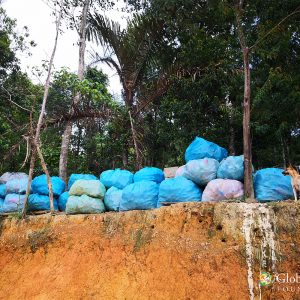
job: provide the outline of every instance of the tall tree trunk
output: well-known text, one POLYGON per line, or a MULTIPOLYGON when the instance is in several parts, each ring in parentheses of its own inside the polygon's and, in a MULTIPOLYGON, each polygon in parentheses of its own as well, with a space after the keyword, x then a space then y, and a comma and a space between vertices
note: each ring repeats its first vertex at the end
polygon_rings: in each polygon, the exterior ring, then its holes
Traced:
MULTIPOLYGON (((56 32, 54 44, 51 57, 49 63, 47 78, 45 84, 42 105, 37 125, 35 132, 35 136, 33 138, 33 130, 31 130, 31 139, 32 137, 31 144, 32 148, 31 155, 30 167, 27 185, 26 192, 22 214, 25 218, 27 204, 30 191, 34 168, 36 160, 36 154, 38 154, 41 162, 42 167, 46 175, 47 179, 47 183, 49 191, 50 207, 51 212, 55 211, 54 210, 53 201, 53 195, 51 182, 49 173, 42 154, 40 150, 40 134, 43 122, 47 100, 49 92, 50 81, 52 70, 54 58, 56 51, 58 39, 60 25, 63 11, 62 6, 63 0, 61 0, 60 5, 60 11, 58 17, 56 21, 56 32)), ((32 129, 32 113, 30 119, 31 125, 32 129)))
POLYGON ((229 127, 230 125, 229 130, 229 154, 233 156, 234 156, 236 152, 235 149, 235 133, 232 122, 231 117, 229 120, 229 127))
POLYGON ((138 138, 137 133, 135 127, 134 121, 132 117, 132 113, 130 109, 129 110, 129 114, 131 130, 133 140, 134 144, 136 160, 135 163, 135 167, 137 170, 141 168, 142 167, 142 163, 141 150, 140 150, 138 138))
POLYGON ((67 170, 68 156, 68 152, 69 146, 72 130, 72 123, 73 122, 69 121, 66 123, 66 127, 63 134, 62 139, 60 156, 59 165, 59 175, 67 184, 67 170))
POLYGON ((140 145, 136 128, 135 119, 133 116, 133 94, 131 90, 126 88, 125 93, 125 100, 128 111, 129 116, 131 133, 135 151, 135 167, 138 171, 142 166, 142 159, 140 145))
POLYGON ((236 152, 235 149, 235 134, 233 118, 233 113, 232 102, 229 100, 227 105, 229 110, 229 154, 234 156, 236 152))
POLYGON ((246 199, 253 199, 254 197, 253 183, 252 172, 252 147, 251 142, 250 119, 250 102, 251 98, 250 79, 249 53, 249 50, 246 46, 243 50, 244 72, 244 90, 243 113, 243 136, 244 158, 244 192, 246 199))
POLYGON ((126 169, 128 165, 128 144, 126 140, 124 146, 123 144, 122 157, 122 163, 124 168, 126 169))
MULTIPOLYGON (((78 77, 81 81, 84 77, 84 75, 85 61, 84 63, 86 44, 86 28, 88 9, 89 11, 90 0, 85 0, 81 16, 81 21, 79 33, 79 54, 78 73, 78 77)), ((60 158, 59 165, 59 176, 67 183, 67 172, 68 156, 68 152, 72 130, 72 123, 70 120, 66 125, 62 138, 60 158)), ((73 107, 76 107, 80 100, 80 95, 81 94, 77 93, 73 100, 73 107)), ((73 114, 73 108, 71 112, 73 114)))
POLYGON ((282 152, 283 164, 283 168, 286 169, 287 167, 287 160, 286 149, 284 139, 281 133, 280 141, 281 139, 282 152))

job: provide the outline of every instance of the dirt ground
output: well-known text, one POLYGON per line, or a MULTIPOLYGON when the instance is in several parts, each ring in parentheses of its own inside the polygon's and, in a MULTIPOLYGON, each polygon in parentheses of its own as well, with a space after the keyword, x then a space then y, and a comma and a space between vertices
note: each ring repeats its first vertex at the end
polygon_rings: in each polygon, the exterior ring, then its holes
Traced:
MULTIPOLYGON (((241 229, 243 218, 241 204, 231 203, 223 204, 185 203, 148 211, 134 211, 96 215, 54 216, 46 215, 30 217, 25 220, 19 220, 14 217, 2 219, 0 226, 0 299, 126 299, 130 300, 155 299, 197 299, 201 300, 234 299, 240 300, 249 299, 245 253, 245 244, 241 229)), ((280 260, 277 267, 283 272, 287 271, 291 273, 300 272, 299 244, 300 240, 298 215, 299 205, 280 204, 271 208, 276 214, 276 241, 280 250, 280 260), (292 219, 290 224, 286 219, 292 219)), ((300 299, 300 282, 299 292, 273 291, 269 288, 261 291, 263 299, 300 299)), ((258 278, 258 267, 254 267, 255 299, 259 299, 258 278)))

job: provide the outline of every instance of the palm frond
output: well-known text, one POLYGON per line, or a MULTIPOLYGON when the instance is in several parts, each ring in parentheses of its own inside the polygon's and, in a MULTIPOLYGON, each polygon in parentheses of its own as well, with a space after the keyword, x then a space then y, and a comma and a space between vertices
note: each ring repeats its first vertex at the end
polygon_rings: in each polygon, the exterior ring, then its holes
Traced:
POLYGON ((99 44, 109 46, 112 50, 118 61, 118 64, 114 61, 106 57, 97 61, 102 61, 114 67, 118 73, 124 88, 134 91, 143 78, 144 72, 148 65, 154 62, 150 59, 153 57, 154 50, 161 36, 161 31, 163 27, 163 23, 161 21, 160 23, 144 15, 134 15, 133 19, 129 22, 126 30, 121 30, 120 25, 100 15, 96 14, 89 17, 89 23, 88 38, 93 40, 99 44))

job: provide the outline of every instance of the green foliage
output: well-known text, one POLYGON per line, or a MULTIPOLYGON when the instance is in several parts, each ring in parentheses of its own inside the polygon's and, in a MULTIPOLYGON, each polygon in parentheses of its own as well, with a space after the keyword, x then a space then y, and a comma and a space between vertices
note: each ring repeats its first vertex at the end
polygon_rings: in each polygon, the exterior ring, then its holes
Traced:
MULTIPOLYGON (((55 73, 51 84, 46 120, 63 119, 44 129, 42 135, 42 149, 51 173, 57 174, 61 140, 64 127, 63 117, 70 112, 74 96, 79 92, 83 97, 76 109, 81 112, 94 111, 110 111, 106 117, 74 119, 69 158, 69 173, 92 172, 98 175, 102 170, 119 167, 125 167, 134 171, 135 159, 128 115, 128 106, 132 108, 139 139, 142 143, 143 164, 162 167, 184 164, 184 151, 197 134, 226 148, 233 147, 236 154, 242 154, 242 137, 243 61, 237 31, 234 6, 236 1, 156 0, 149 1, 127 0, 128 10, 138 13, 123 31, 118 24, 103 18, 100 13, 90 16, 90 21, 93 26, 89 36, 108 46, 112 53, 109 57, 97 57, 100 62, 105 62, 116 69, 121 79, 125 103, 114 100, 107 90, 108 81, 107 76, 95 68, 87 68, 85 80, 79 80, 77 76, 65 69, 55 73), (173 76, 163 77, 166 73, 173 76)), ((252 130, 253 160, 255 168, 281 166, 285 161, 300 165, 300 126, 299 122, 300 100, 299 74, 300 60, 299 15, 295 15, 276 27, 279 22, 299 5, 298 0, 268 1, 257 0, 247 2, 243 15, 243 28, 248 46, 260 41, 251 57, 252 118, 251 123, 252 130), (273 28, 272 33, 264 37, 273 28)), ((4 11, 0 9, 0 110, 0 152, 2 156, 0 171, 18 171, 26 155, 26 144, 24 136, 28 135, 29 109, 34 108, 33 120, 36 120, 42 97, 43 87, 33 84, 27 76, 18 71, 17 49, 21 48, 27 37, 17 38, 15 31, 15 21, 8 18, 4 11), (26 110, 13 104, 11 100, 26 110)), ((66 14, 73 7, 80 8, 83 1, 66 1, 66 14)), ((75 28, 79 20, 75 19, 70 27, 75 28)), ((41 172, 41 168, 37 165, 36 172, 41 172)))

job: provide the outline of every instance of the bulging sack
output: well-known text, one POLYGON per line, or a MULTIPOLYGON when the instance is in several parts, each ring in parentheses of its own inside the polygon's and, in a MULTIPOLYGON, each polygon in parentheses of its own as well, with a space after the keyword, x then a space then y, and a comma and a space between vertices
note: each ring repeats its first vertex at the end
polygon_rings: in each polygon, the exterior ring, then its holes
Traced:
POLYGON ((74 183, 76 181, 80 179, 91 180, 96 180, 98 179, 95 175, 91 174, 71 174, 71 175, 68 182, 68 189, 69 191, 71 187, 74 183))
POLYGON ((147 167, 143 168, 134 174, 134 182, 147 181, 152 181, 158 183, 162 182, 165 179, 163 171, 161 169, 154 167, 147 167))
POLYGON ((291 181, 291 176, 284 176, 282 173, 284 169, 274 168, 265 168, 257 171, 254 177, 254 184, 255 196, 257 200, 262 201, 276 201, 290 199, 294 199, 293 192, 291 181))
POLYGON ((186 150, 185 154, 185 158, 186 162, 191 161, 189 160, 194 160, 206 158, 212 158, 217 160, 220 161, 229 155, 227 150, 212 142, 211 142, 199 137, 196 137, 192 143, 190 144, 186 150))
POLYGON ((240 181, 228 179, 216 179, 209 182, 203 192, 202 197, 202 201, 206 202, 207 201, 212 201, 214 202, 223 200, 239 198, 243 197, 244 194, 243 185, 240 181))
POLYGON ((29 176, 25 173, 21 172, 7 172, 3 174, 0 178, 0 184, 2 183, 6 184, 5 183, 11 180, 18 179, 27 179, 28 177, 29 176))
MULTIPOLYGON (((50 210, 50 201, 49 196, 36 194, 31 194, 28 199, 28 202, 27 207, 28 211, 39 211, 50 210)), ((54 198, 53 201, 53 205, 55 210, 58 210, 57 199, 54 198)))
POLYGON ((123 189, 122 198, 120 204, 120 211, 135 210, 144 210, 149 209, 156 208, 158 203, 158 196, 159 186, 156 182, 150 181, 141 181, 129 185, 123 189))
POLYGON ((223 160, 221 162, 217 172, 217 176, 218 178, 227 179, 232 179, 236 180, 243 181, 244 177, 244 157, 245 156, 242 155, 238 156, 229 156, 223 160))
POLYGON ((6 194, 6 184, 0 184, 0 198, 5 198, 6 194))
POLYGON ((69 196, 69 192, 65 192, 59 196, 58 203, 58 209, 61 211, 65 211, 66 207, 66 204, 68 200, 69 196))
POLYGON ((0 213, 4 212, 3 211, 4 198, 3 200, 3 198, 0 198, 0 213))
POLYGON ((103 184, 98 180, 88 180, 80 179, 75 182, 72 186, 69 192, 70 197, 71 196, 78 196, 85 195, 96 198, 103 199, 105 194, 106 190, 103 184))
POLYGON ((105 195, 104 200, 105 207, 106 207, 108 211, 119 211, 120 204, 122 197, 123 190, 115 187, 112 187, 108 189, 105 195))
MULTIPOLYGON (((34 178, 31 185, 31 190, 33 194, 37 194, 49 196, 49 192, 47 182, 47 178, 45 174, 44 174, 34 178)), ((59 197, 65 190, 65 184, 63 180, 59 177, 53 175, 50 179, 52 184, 52 188, 54 197, 59 197)))
POLYGON ((109 170, 102 172, 100 176, 100 180, 104 185, 106 188, 115 187, 119 189, 123 189, 124 188, 128 185, 132 183, 133 183, 133 175, 130 171, 126 170, 116 169, 114 170, 109 170))
POLYGON ((66 206, 66 213, 69 214, 94 214, 101 213, 105 211, 104 203, 101 199, 93 198, 86 195, 81 195, 83 196, 69 196, 66 206))
POLYGON ((187 163, 184 167, 182 176, 183 176, 199 185, 204 186, 210 181, 216 178, 219 165, 219 163, 217 160, 210 158, 203 158, 205 159, 192 160, 187 163))
POLYGON ((6 213, 11 212, 21 212, 23 208, 24 204, 25 196, 27 195, 13 194, 7 194, 4 200, 2 211, 6 213))
POLYGON ((167 202, 190 202, 201 201, 202 192, 200 188, 193 182, 181 176, 165 180, 160 184, 159 191, 159 204, 167 202))
POLYGON ((22 179, 17 179, 9 180, 6 184, 6 193, 9 194, 15 193, 20 194, 25 194, 26 192, 28 181, 27 177, 22 179))

